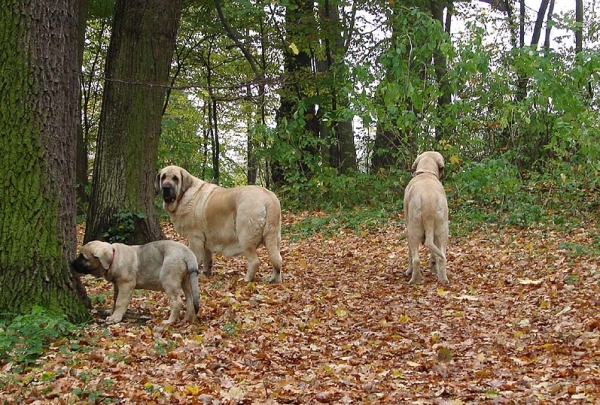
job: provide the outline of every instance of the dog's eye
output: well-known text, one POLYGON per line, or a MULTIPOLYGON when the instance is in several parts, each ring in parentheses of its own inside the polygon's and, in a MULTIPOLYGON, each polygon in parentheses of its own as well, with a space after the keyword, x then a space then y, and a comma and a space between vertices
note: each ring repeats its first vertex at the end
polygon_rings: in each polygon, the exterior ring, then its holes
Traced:
POLYGON ((177 183, 179 182, 179 178, 177 176, 173 176, 173 180, 176 184, 177 183))

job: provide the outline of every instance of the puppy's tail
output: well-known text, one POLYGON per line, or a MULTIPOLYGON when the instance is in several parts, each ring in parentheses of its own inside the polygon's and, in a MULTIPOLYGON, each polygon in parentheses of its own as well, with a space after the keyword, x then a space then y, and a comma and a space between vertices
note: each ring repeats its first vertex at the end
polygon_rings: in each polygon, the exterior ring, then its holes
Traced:
POLYGON ((191 254, 192 258, 186 260, 191 286, 192 293, 192 297, 195 313, 198 313, 199 309, 199 292, 198 281, 199 267, 196 259, 194 254, 191 254))

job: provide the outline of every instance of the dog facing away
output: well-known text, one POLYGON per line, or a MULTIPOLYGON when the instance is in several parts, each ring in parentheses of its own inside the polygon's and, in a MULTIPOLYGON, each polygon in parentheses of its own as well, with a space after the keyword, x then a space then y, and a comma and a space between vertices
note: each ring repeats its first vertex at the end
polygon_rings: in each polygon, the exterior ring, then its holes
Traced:
POLYGON ((106 319, 107 324, 121 322, 132 296, 134 289, 142 289, 160 291, 164 291, 170 300, 170 317, 163 324, 169 324, 177 321, 182 304, 181 293, 182 289, 186 298, 186 321, 193 322, 199 309, 198 270, 198 265, 196 257, 190 249, 184 245, 175 241, 164 240, 149 243, 144 245, 135 245, 131 246, 118 243, 112 244, 100 241, 92 241, 81 247, 79 256, 71 262, 72 268, 77 272, 83 274, 90 274, 96 277, 103 277, 114 284, 114 298, 112 314, 106 319))
POLYGON ((204 274, 211 275, 213 253, 219 253, 225 256, 245 255, 247 262, 246 282, 253 281, 260 264, 257 249, 263 244, 266 248, 273 268, 269 283, 281 283, 282 258, 280 254, 281 232, 281 209, 279 200, 274 193, 260 186, 246 186, 226 188, 215 185, 195 177, 179 166, 169 166, 162 169, 156 176, 155 190, 163 196, 163 207, 168 214, 177 232, 188 239, 190 247, 203 267, 204 274))
POLYGON ((430 249, 430 259, 429 266, 431 270, 436 272, 439 282, 443 284, 449 283, 446 272, 446 249, 449 237, 448 220, 448 207, 444 187, 440 181, 444 172, 444 158, 439 152, 428 151, 419 155, 412 165, 413 177, 405 189, 404 202, 404 210, 409 250, 409 265, 405 275, 411 275, 410 284, 417 284, 422 282, 423 278, 420 266, 419 251, 419 244, 423 243, 430 249))

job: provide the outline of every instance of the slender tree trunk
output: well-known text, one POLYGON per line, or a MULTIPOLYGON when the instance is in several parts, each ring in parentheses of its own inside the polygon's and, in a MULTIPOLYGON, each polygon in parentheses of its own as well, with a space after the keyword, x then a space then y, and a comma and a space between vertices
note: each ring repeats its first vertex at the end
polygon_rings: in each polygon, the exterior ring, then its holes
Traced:
POLYGON ((578 54, 582 52, 583 46, 583 0, 576 0, 576 10, 575 14, 576 18, 577 28, 575 31, 575 53, 578 54))
MULTIPOLYGON (((438 47, 434 52, 434 62, 436 77, 441 93, 437 105, 439 120, 440 123, 436 125, 435 137, 438 142, 444 139, 448 139, 450 134, 454 132, 454 128, 448 126, 445 120, 449 106, 451 105, 452 97, 451 91, 447 77, 447 59, 438 47)), ((446 17, 444 20, 444 10, 447 0, 435 0, 431 2, 431 13, 433 18, 440 22, 446 33, 450 34, 451 15, 452 15, 450 8, 448 8, 446 17)), ((448 121, 453 122, 453 119, 448 121)))
MULTIPOLYGON (((84 213, 88 203, 87 187, 89 183, 88 176, 88 150, 84 135, 82 110, 81 108, 79 113, 80 117, 77 128, 76 153, 76 178, 78 214, 84 213)), ((82 72, 83 59, 85 44, 85 35, 87 18, 88 0, 79 0, 78 35, 78 60, 79 72, 82 72)), ((80 101, 80 105, 83 105, 83 97, 81 89, 81 79, 78 91, 80 101)))
POLYGON ((3 185, 0 189, 0 314, 28 313, 34 305, 39 305, 57 314, 66 314, 71 321, 80 322, 89 318, 88 300, 82 285, 67 263, 76 255, 75 156, 78 113, 78 77, 77 42, 78 0, 42 0, 35 2, 12 0, 4 3, 0 15, 0 133, 0 164, 3 169, 3 185))
POLYGON ((140 244, 163 238, 154 203, 154 179, 157 169, 158 144, 164 101, 182 6, 182 0, 116 0, 114 22, 105 71, 106 80, 94 168, 92 195, 85 236, 85 242, 95 239, 103 239, 104 234, 120 222, 115 216, 120 210, 144 214, 145 218, 135 218, 135 230, 127 235, 121 235, 128 244, 140 244))

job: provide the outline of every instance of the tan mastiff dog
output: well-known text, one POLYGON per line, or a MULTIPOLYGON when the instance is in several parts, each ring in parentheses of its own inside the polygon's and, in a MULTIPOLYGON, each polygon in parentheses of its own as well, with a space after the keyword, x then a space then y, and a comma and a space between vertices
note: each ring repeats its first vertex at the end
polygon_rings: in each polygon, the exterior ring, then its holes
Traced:
POLYGON ((114 299, 112 315, 106 319, 106 323, 117 323, 122 320, 132 296, 134 289, 145 289, 165 292, 169 298, 171 310, 169 319, 162 323, 167 324, 177 321, 182 304, 181 293, 182 289, 186 298, 186 320, 192 322, 199 309, 198 272, 198 262, 192 251, 183 244, 173 241, 164 240, 141 245, 130 246, 118 243, 112 244, 100 241, 92 241, 84 245, 80 250, 79 256, 71 262, 72 268, 77 272, 83 274, 90 274, 96 277, 103 277, 114 284, 114 299))
POLYGON ((440 180, 444 172, 444 160, 440 152, 428 151, 419 155, 412 165, 413 177, 406 188, 404 198, 404 211, 409 249, 409 265, 405 275, 411 275, 410 284, 416 284, 422 282, 423 278, 420 267, 419 250, 420 243, 424 243, 430 250, 430 260, 429 267, 436 272, 439 282, 443 284, 449 283, 446 272, 446 249, 449 237, 448 222, 448 209, 446 196, 444 188, 440 180))
POLYGON ((280 202, 274 193, 260 186, 246 186, 231 188, 224 188, 204 181, 193 176, 184 169, 177 166, 169 166, 162 169, 156 176, 156 191, 162 195, 164 208, 168 213, 177 232, 188 239, 190 247, 203 267, 204 274, 211 275, 213 253, 219 253, 225 256, 244 254, 247 260, 247 269, 245 281, 249 282, 253 281, 260 264, 257 250, 260 245, 265 245, 273 268, 270 283, 281 283, 282 258, 280 254, 281 232, 281 213, 280 202))

